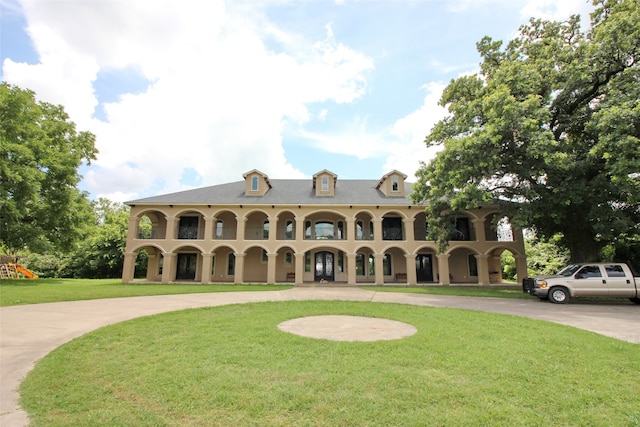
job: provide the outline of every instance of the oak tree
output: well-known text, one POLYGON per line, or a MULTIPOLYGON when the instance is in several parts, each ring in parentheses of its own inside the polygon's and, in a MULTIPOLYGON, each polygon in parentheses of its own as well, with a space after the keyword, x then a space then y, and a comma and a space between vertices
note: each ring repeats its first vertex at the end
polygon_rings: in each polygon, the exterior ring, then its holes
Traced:
POLYGON ((573 261, 597 259, 604 245, 624 245, 637 240, 640 233, 640 81, 640 0, 597 0, 588 31, 581 31, 579 16, 573 16, 565 22, 532 19, 520 28, 519 36, 505 44, 485 36, 477 45, 482 61, 478 74, 453 79, 443 93, 440 103, 448 108, 449 115, 435 125, 426 139, 427 146, 443 146, 435 158, 419 169, 413 195, 414 203, 425 203, 431 237, 446 245, 456 213, 471 207, 498 202, 503 213, 516 225, 533 229, 542 238, 551 238, 560 232, 562 244, 569 249, 573 261))
POLYGON ((93 219, 93 214, 87 195, 78 188, 80 179, 79 168, 84 161, 88 163, 96 158, 95 136, 88 132, 78 132, 74 123, 70 121, 62 106, 36 101, 34 92, 3 82, 0 87, 0 246, 12 253, 27 249, 33 252, 56 250, 69 251, 83 236, 86 225, 93 219))

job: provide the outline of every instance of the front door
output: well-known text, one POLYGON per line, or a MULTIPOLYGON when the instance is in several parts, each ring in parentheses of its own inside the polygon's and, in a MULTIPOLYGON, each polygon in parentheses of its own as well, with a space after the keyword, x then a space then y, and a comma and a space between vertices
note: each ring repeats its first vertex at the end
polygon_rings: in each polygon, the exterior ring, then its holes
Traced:
POLYGON ((416 257, 416 274, 418 282, 433 282, 433 274, 432 259, 432 255, 428 254, 418 254, 416 257))
POLYGON ((317 281, 323 280, 332 281, 334 280, 334 257, 333 253, 324 251, 322 252, 317 252, 315 255, 315 269, 314 280, 317 281))
POLYGON ((197 254, 182 254, 178 254, 177 263, 176 280, 194 280, 195 278, 197 262, 197 254))

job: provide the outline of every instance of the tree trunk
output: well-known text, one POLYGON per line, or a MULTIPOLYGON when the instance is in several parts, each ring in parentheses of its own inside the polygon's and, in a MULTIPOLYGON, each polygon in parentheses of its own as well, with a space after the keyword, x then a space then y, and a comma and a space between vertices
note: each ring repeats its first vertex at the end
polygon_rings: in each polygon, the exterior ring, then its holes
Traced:
POLYGON ((603 244, 591 238, 575 237, 570 242, 567 238, 567 245, 570 251, 570 260, 572 263, 593 262, 600 260, 601 249, 603 248, 603 244))

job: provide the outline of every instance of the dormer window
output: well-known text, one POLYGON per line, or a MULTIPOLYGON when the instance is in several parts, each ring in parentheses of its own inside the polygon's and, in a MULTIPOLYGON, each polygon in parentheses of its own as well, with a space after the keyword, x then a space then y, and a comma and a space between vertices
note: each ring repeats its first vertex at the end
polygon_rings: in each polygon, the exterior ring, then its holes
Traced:
POLYGON ((328 170, 324 170, 319 172, 313 176, 313 187, 315 191, 315 195, 321 197, 331 197, 335 195, 336 187, 337 176, 328 170))
POLYGON ((387 197, 401 197, 405 196, 405 181, 407 177, 406 175, 396 170, 388 173, 381 178, 376 187, 379 190, 387 197))
POLYGON ((255 169, 242 175, 245 180, 245 195, 247 196, 258 197, 263 196, 272 188, 271 184, 267 175, 255 169))

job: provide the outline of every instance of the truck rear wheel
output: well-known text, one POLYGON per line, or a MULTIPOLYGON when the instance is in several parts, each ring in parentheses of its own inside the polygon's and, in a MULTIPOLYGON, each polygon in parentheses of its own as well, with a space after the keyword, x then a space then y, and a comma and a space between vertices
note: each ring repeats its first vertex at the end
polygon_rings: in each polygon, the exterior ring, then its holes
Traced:
POLYGON ((562 304, 567 302, 570 298, 570 294, 567 288, 563 287, 553 287, 549 292, 549 300, 554 303, 558 304, 562 304))

